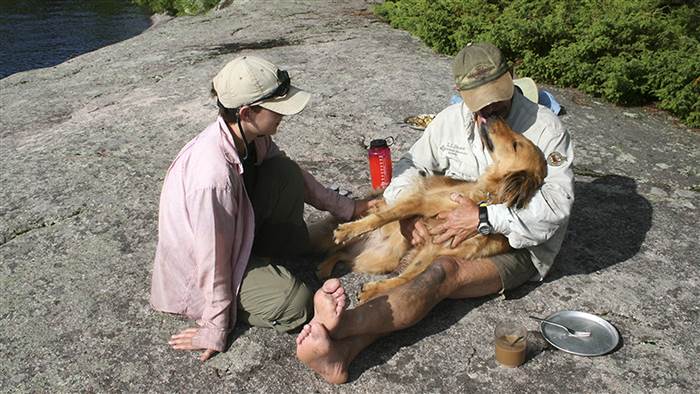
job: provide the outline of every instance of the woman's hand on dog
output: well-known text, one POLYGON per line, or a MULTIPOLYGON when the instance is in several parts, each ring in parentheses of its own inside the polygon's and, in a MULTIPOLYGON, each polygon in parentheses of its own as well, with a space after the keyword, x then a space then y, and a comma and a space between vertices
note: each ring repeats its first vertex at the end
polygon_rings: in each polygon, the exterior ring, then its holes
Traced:
POLYGON ((354 220, 358 219, 361 217, 365 216, 370 209, 375 208, 382 203, 382 199, 363 199, 359 200, 355 200, 355 203, 352 218, 354 220))
POLYGON ((409 240, 413 246, 422 245, 431 238, 430 234, 421 216, 415 216, 410 218, 399 220, 401 232, 405 239, 409 240))
POLYGON ((180 350, 204 350, 200 356, 200 361, 204 362, 210 358, 218 352, 213 349, 202 349, 193 345, 193 338, 198 334, 199 328, 195 327, 186 329, 177 334, 172 335, 168 343, 173 349, 180 350))
POLYGON ((440 213, 437 217, 444 222, 432 228, 430 234, 433 238, 433 242, 437 244, 443 243, 451 239, 450 248, 456 248, 460 243, 476 234, 479 220, 479 212, 478 205, 472 201, 459 194, 455 193, 450 198, 460 205, 453 210, 440 213))

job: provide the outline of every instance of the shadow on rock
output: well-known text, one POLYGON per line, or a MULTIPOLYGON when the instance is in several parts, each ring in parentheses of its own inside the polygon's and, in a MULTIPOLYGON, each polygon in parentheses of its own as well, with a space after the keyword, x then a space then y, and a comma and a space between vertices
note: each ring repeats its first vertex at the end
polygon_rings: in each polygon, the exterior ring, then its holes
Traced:
MULTIPOLYGON (((425 317, 414 326, 392 333, 380 338, 360 353, 350 366, 349 373, 349 383, 357 379, 366 371, 376 366, 384 365, 390 360, 404 347, 409 347, 426 338, 438 334, 454 325, 471 311, 494 297, 483 297, 478 299, 466 300, 443 300, 425 317)), ((398 376, 388 375, 384 377, 389 381, 396 379, 396 383, 408 384, 417 377, 410 374, 402 374, 398 376)))
POLYGON ((638 253, 652 222, 652 207, 648 200, 638 194, 636 181, 632 178, 615 175, 607 175, 590 182, 575 182, 575 200, 567 234, 561 250, 546 281, 552 281, 568 275, 589 274, 612 266, 629 259, 638 253))
MULTIPOLYGON (((647 199, 637 193, 637 185, 635 179, 617 175, 604 175, 590 182, 575 181, 575 200, 565 240, 552 268, 545 281, 550 282, 569 275, 590 274, 627 260, 638 253, 651 225, 653 208, 647 199)), ((540 282, 530 282, 513 291, 508 296, 509 300, 520 298, 539 286, 540 282)))

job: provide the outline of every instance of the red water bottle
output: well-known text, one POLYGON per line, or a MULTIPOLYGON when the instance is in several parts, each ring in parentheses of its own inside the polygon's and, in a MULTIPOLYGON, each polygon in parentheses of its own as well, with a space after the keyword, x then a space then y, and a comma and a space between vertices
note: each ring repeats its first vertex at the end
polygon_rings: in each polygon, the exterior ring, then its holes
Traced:
POLYGON ((371 141, 368 154, 370 173, 372 188, 376 190, 386 188, 390 183, 392 176, 392 167, 391 154, 389 145, 393 144, 393 137, 389 137, 390 142, 387 142, 387 139, 376 139, 371 141))

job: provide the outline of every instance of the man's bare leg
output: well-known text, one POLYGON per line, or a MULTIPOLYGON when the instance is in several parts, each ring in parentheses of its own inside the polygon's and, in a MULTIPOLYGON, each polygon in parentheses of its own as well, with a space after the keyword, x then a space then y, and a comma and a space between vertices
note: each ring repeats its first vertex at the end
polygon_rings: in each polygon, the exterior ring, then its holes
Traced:
POLYGON ((427 269, 413 280, 391 290, 385 295, 376 298, 351 310, 344 311, 336 317, 337 321, 328 330, 332 338, 339 339, 359 335, 381 335, 409 327, 422 319, 438 303, 446 298, 473 298, 497 293, 502 287, 501 280, 494 263, 487 259, 466 261, 447 257, 440 257, 427 269))
POLYGON ((456 270, 454 279, 457 285, 450 293, 447 298, 454 299, 476 298, 499 293, 502 288, 502 281, 495 265, 489 258, 469 261, 459 259, 455 260, 456 264, 460 265, 460 269, 456 270))
MULTIPOLYGON (((493 263, 487 259, 466 262, 449 258, 439 258, 431 266, 412 281, 391 290, 387 295, 381 296, 352 310, 332 309, 332 297, 317 294, 314 298, 315 303, 325 304, 314 308, 317 314, 309 325, 305 326, 297 340, 297 358, 332 383, 344 383, 347 379, 347 369, 356 355, 381 335, 413 325, 425 316, 438 302, 447 297, 454 298, 477 297, 497 293, 501 288, 501 280, 493 263), (329 335, 326 324, 335 328, 329 335)), ((338 291, 334 282, 326 287, 326 283, 319 292, 338 291)))

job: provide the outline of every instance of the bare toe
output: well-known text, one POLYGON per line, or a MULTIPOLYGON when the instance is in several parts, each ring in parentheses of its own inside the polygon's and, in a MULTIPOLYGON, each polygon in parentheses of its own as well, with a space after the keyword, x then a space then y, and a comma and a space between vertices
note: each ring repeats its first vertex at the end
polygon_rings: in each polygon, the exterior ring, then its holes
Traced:
POLYGON ((336 278, 332 278, 332 279, 327 280, 323 283, 322 287, 323 291, 330 294, 333 293, 337 290, 342 288, 340 280, 336 278))
POLYGON ((299 345, 310 335, 311 331, 311 326, 308 324, 306 324, 298 335, 296 339, 297 346, 298 345, 299 345))

